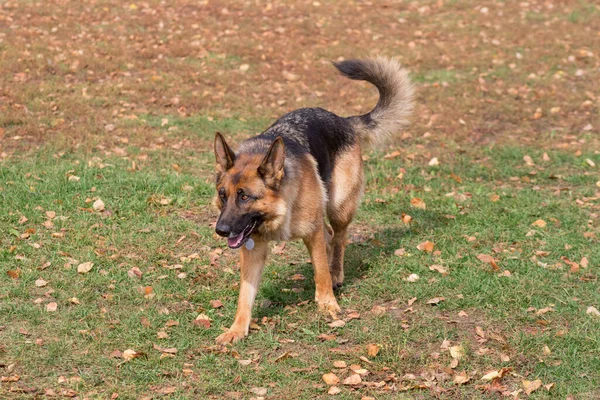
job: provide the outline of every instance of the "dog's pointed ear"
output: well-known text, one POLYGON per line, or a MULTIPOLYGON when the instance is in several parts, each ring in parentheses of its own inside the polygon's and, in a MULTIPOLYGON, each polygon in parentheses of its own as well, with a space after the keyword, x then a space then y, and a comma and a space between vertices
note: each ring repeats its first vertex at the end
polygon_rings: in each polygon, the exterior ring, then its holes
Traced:
POLYGON ((215 136, 214 145, 214 151, 216 159, 217 164, 222 170, 223 173, 232 167, 235 161, 235 154, 226 142, 223 136, 220 132, 216 132, 215 136))
POLYGON ((282 137, 277 137, 272 144, 257 171, 265 178, 271 178, 279 181, 283 175, 283 170, 285 159, 285 146, 282 137))

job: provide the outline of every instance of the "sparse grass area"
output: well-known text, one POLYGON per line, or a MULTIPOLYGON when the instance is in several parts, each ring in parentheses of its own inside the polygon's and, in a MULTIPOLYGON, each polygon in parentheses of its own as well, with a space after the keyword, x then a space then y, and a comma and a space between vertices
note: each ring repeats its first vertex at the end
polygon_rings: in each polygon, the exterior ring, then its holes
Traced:
POLYGON ((600 309, 600 225, 599 56, 600 8, 592 2, 475 2, 471 1, 366 3, 330 1, 273 3, 157 1, 142 2, 5 2, 0 5, 0 382, 0 398, 67 397, 137 399, 165 396, 175 399, 265 397, 269 399, 329 398, 322 374, 333 372, 344 381, 358 365, 367 372, 359 385, 343 385, 337 399, 514 398, 596 399, 600 397, 600 318, 587 308, 600 309), (214 346, 214 338, 234 320, 238 279, 237 254, 214 236, 212 135, 219 130, 236 143, 266 128, 277 116, 297 107, 320 106, 345 116, 364 112, 377 100, 371 87, 334 76, 330 60, 366 54, 397 55, 412 73, 419 95, 412 126, 398 141, 382 151, 366 153, 367 192, 351 233, 346 262, 347 282, 338 295, 347 324, 341 328, 329 327, 331 320, 316 313, 311 266, 304 246, 294 242, 271 255, 254 311, 256 324, 247 340, 225 349, 214 346), (209 329, 192 323, 200 313, 212 319, 209 329), (542 381, 543 385, 528 396, 523 381, 542 381), (483 380, 484 374, 505 368, 503 378, 483 380), (140 357, 124 363, 123 351, 140 351, 140 357), (416 249, 425 240, 435 243, 431 253, 416 249), (94 263, 89 273, 77 273, 79 264, 94 263), (381 346, 377 356, 368 356, 368 344, 381 346), (415 197, 424 200, 425 210, 410 204, 415 197), (334 367, 334 361, 345 361, 348 367, 334 367), (464 354, 453 366, 455 352, 464 354), (457 375, 470 380, 457 385, 457 375))

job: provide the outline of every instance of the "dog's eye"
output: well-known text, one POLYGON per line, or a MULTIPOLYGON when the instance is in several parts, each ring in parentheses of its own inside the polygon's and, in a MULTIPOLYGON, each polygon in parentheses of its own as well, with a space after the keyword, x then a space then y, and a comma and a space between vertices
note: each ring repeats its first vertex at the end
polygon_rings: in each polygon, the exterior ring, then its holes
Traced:
POLYGON ((241 198, 244 202, 245 201, 249 199, 249 196, 244 194, 244 195, 241 196, 241 198))

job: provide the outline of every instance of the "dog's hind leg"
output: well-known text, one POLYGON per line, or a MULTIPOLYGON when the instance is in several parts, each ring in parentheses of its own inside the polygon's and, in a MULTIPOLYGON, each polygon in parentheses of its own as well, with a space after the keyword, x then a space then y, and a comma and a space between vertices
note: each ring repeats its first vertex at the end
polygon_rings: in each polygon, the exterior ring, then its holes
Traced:
POLYGON ((315 294, 315 299, 320 309, 334 315, 335 313, 341 311, 332 289, 332 282, 329 268, 326 238, 326 228, 323 224, 315 230, 312 234, 307 237, 303 238, 304 242, 310 253, 314 271, 314 278, 316 287, 315 294))
POLYGON ((238 302, 238 306, 234 321, 229 330, 217 337, 216 342, 220 344, 225 344, 234 342, 245 337, 248 333, 249 327, 251 320, 251 313, 254 302, 259 286, 268 251, 268 242, 264 241, 257 241, 253 250, 248 250, 244 247, 240 250, 241 254, 241 281, 238 302))
POLYGON ((363 191, 364 179, 360 146, 357 144, 338 156, 330 183, 329 200, 327 207, 327 215, 333 229, 333 237, 331 241, 331 252, 330 269, 333 288, 336 289, 342 286, 344 279, 344 257, 349 226, 359 206, 363 191))

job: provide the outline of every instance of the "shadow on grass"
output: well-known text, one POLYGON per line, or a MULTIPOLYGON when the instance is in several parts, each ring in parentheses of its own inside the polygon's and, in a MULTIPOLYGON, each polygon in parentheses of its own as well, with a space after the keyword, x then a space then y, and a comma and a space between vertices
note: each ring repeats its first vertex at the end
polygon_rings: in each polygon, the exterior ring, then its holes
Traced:
MULTIPOLYGON (((345 278, 344 285, 335 295, 343 294, 346 289, 352 286, 369 272, 371 268, 375 265, 373 261, 378 259, 382 253, 392 256, 394 251, 398 246, 398 241, 407 241, 412 236, 417 234, 416 230, 405 226, 394 226, 385 228, 376 233, 373 239, 360 243, 349 244, 346 249, 345 260, 345 278)), ((304 301, 313 301, 315 286, 313 276, 314 276, 312 264, 304 263, 293 266, 297 273, 302 275, 306 278, 302 280, 290 280, 287 274, 281 274, 271 277, 261 285, 261 294, 264 300, 268 300, 268 305, 257 308, 255 316, 260 318, 264 316, 269 317, 280 314, 286 306, 297 304, 304 301)), ((428 229, 447 222, 447 219, 435 212, 424 211, 420 212, 422 224, 428 229)))

